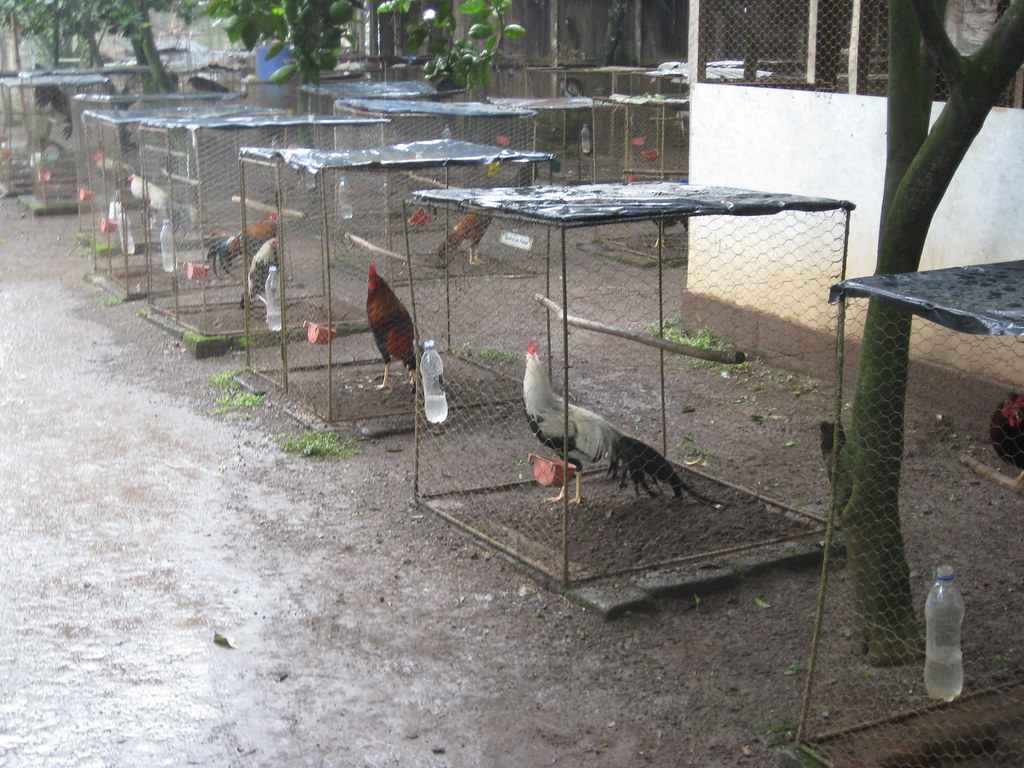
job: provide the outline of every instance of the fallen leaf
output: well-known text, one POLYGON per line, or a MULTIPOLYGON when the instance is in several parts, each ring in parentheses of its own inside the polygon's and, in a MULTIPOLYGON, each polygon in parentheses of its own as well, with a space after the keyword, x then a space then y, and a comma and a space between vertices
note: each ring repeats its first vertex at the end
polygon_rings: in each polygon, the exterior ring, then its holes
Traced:
POLYGON ((769 608, 772 606, 768 602, 758 597, 755 597, 755 602, 759 607, 764 608, 769 608))
POLYGON ((214 643, 230 649, 237 649, 239 644, 232 638, 215 632, 213 639, 214 643))

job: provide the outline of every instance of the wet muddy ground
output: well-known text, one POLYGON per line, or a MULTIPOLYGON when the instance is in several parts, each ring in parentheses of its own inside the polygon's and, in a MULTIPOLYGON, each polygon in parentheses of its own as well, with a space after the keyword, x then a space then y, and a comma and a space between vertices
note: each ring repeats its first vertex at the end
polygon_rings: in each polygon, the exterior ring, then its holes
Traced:
MULTIPOLYGON (((197 360, 175 338, 138 317, 141 302, 118 302, 87 279, 91 263, 75 239, 76 217, 32 218, 11 198, 0 200, 2 233, 0 451, 0 764, 15 766, 508 766, 773 766, 798 717, 819 576, 815 568, 773 570, 718 590, 664 603, 657 612, 608 620, 554 593, 412 504, 412 439, 407 433, 363 441, 349 458, 312 460, 284 453, 275 435, 298 430, 273 394, 251 411, 218 414, 210 376, 243 367, 243 355, 197 360)), ((716 433, 755 421, 742 411, 731 426, 710 407, 693 414, 698 443, 710 449, 708 469, 782 498, 820 508, 827 489, 810 424, 830 407, 828 391, 809 391, 799 400, 801 413, 776 402, 745 439, 712 442, 716 433), (790 445, 785 482, 778 475, 779 452, 763 445, 790 445)), ((909 455, 924 482, 950 469, 934 464, 935 414, 917 415, 909 455)), ((907 504, 911 521, 941 506, 948 494, 933 484, 907 504)), ((967 479, 954 481, 957 495, 975 492, 967 479)))
POLYGON ((139 302, 118 303, 84 279, 91 265, 75 241, 76 217, 32 218, 11 198, 0 201, 4 273, 0 291, 2 402, 0 585, 0 761, 7 765, 90 766, 98 765, 487 766, 764 765, 775 756, 770 742, 798 713, 800 680, 783 672, 805 655, 816 573, 774 574, 700 601, 610 622, 570 603, 411 505, 411 449, 408 435, 363 442, 354 458, 314 461, 283 453, 273 435, 296 428, 271 402, 250 414, 211 415, 217 397, 208 376, 242 365, 238 358, 195 359, 172 337, 137 317, 139 302), (739 651, 753 626, 773 651, 769 658, 753 658, 739 651), (214 643, 216 633, 231 637, 237 649, 214 643))

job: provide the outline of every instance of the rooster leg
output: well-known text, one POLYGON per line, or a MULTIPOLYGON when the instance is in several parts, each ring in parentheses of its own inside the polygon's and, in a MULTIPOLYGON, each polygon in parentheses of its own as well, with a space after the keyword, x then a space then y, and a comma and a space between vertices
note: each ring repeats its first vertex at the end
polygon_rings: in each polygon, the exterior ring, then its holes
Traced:
POLYGON ((377 390, 389 389, 389 377, 390 361, 386 361, 384 369, 383 380, 381 384, 376 386, 377 390))
MULTIPOLYGON (((571 504, 580 504, 583 499, 581 489, 581 472, 576 472, 576 492, 574 497, 568 501, 571 504)), ((545 499, 549 502, 561 502, 565 497, 567 484, 563 484, 562 488, 558 496, 545 499)))
POLYGON ((1024 492, 1024 472, 1021 472, 1017 478, 1015 484, 1014 491, 1018 493, 1024 492))
POLYGON ((469 253, 468 264, 480 264, 479 251, 479 245, 470 245, 469 249, 469 253))

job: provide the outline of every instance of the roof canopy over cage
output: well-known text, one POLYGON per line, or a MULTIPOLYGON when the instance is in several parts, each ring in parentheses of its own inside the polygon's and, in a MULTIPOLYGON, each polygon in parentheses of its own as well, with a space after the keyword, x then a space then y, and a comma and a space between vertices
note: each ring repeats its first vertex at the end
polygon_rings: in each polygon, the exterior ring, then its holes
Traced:
POLYGON ((361 126, 387 123, 387 118, 356 118, 325 115, 295 115, 254 109, 241 112, 195 114, 195 110, 189 110, 188 114, 180 115, 168 115, 166 111, 143 121, 144 125, 152 127, 175 128, 190 130, 206 129, 219 130, 231 130, 255 128, 283 128, 309 126, 361 126))
POLYGON ((323 95, 332 95, 338 98, 405 99, 435 95, 439 92, 435 87, 422 81, 408 80, 386 82, 370 81, 359 81, 324 83, 317 85, 301 85, 298 90, 323 95))
POLYGON ((847 201, 719 187, 700 186, 666 182, 612 183, 570 187, 544 186, 526 188, 418 190, 413 196, 417 201, 431 203, 456 203, 465 207, 489 210, 514 217, 567 227, 644 220, 669 219, 705 215, 767 215, 789 210, 811 211, 852 210, 855 206, 847 201))
POLYGON ((290 166, 314 173, 326 169, 389 167, 409 168, 454 165, 486 165, 494 162, 539 163, 552 161, 555 156, 547 153, 503 148, 450 139, 434 139, 366 149, 328 151, 303 148, 270 148, 242 147, 239 154, 243 157, 271 160, 278 158, 290 166))
POLYGON ((942 326, 964 333, 983 335, 1024 335, 1024 296, 1020 289, 1024 276, 1024 260, 984 265, 978 265, 849 279, 833 286, 830 291, 830 302, 849 297, 879 298, 942 326))
POLYGON ((43 86, 57 86, 76 87, 107 84, 108 79, 105 75, 94 73, 66 72, 43 72, 23 71, 12 77, 5 78, 0 82, 9 87, 15 87, 28 86, 32 87, 43 86))
POLYGON ((557 97, 547 98, 539 97, 527 98, 505 97, 489 97, 490 103, 503 108, 520 108, 538 111, 561 110, 592 110, 594 105, 594 99, 587 97, 557 97))
POLYGON ((502 106, 480 102, 440 102, 421 100, 383 99, 369 99, 347 98, 338 100, 336 104, 352 110, 377 113, 402 114, 427 114, 443 116, 485 118, 533 117, 537 114, 534 110, 502 106))
POLYGON ((224 102, 236 102, 244 97, 239 93, 183 92, 174 93, 127 94, 92 93, 77 94, 72 98, 77 102, 87 103, 93 107, 99 109, 116 109, 135 104, 150 104, 171 105, 178 103, 193 105, 197 103, 205 104, 209 103, 216 104, 224 102))
MULTIPOLYGON (((131 125, 147 123, 159 119, 177 119, 183 121, 183 126, 203 118, 196 115, 196 106, 172 106, 141 110, 122 109, 106 110, 85 110, 82 117, 115 125, 131 125)), ((222 119, 228 116, 258 116, 266 119, 268 112, 275 112, 269 108, 229 103, 217 105, 203 106, 204 116, 209 117, 218 117, 222 119)))

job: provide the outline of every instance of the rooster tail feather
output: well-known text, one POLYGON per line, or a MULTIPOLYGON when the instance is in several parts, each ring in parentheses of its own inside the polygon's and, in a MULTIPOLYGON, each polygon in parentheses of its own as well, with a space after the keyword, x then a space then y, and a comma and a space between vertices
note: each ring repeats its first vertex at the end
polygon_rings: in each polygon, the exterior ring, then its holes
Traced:
POLYGON ((715 502, 689 487, 680 477, 670 462, 655 449, 643 442, 629 436, 620 434, 613 444, 611 452, 608 473, 614 478, 618 478, 621 471, 620 487, 624 487, 628 481, 632 481, 637 495, 641 487, 652 497, 657 494, 647 485, 647 478, 667 484, 672 488, 674 497, 679 498, 684 491, 693 498, 703 504, 715 507, 715 502))

